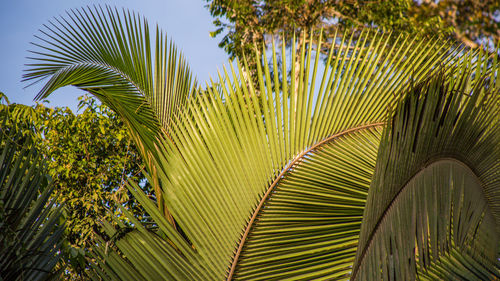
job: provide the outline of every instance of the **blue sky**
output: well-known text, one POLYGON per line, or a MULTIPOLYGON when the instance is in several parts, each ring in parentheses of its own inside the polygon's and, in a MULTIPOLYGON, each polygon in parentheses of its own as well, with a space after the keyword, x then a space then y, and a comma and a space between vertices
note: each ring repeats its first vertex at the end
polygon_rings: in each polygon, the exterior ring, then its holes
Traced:
MULTIPOLYGON (((211 17, 208 11, 204 6, 206 2, 199 0, 114 0, 110 1, 98 0, 91 1, 79 0, 17 0, 13 1, 3 0, 0 3, 0 35, 2 39, 0 46, 0 91, 5 93, 11 102, 26 104, 34 104, 33 98, 41 87, 42 83, 23 89, 28 84, 21 82, 24 66, 29 60, 25 58, 30 55, 27 50, 32 49, 29 42, 35 40, 34 36, 42 26, 52 18, 60 15, 64 15, 66 10, 95 4, 106 5, 106 4, 120 8, 126 8, 145 16, 151 26, 158 24, 176 44, 189 61, 192 70, 200 82, 207 80, 210 75, 215 78, 217 69, 227 62, 228 58, 227 54, 217 46, 221 37, 211 38, 208 33, 214 30, 211 17)), ((77 107, 77 97, 84 92, 72 87, 65 87, 54 92, 49 99, 51 106, 69 106, 74 112, 77 107)))

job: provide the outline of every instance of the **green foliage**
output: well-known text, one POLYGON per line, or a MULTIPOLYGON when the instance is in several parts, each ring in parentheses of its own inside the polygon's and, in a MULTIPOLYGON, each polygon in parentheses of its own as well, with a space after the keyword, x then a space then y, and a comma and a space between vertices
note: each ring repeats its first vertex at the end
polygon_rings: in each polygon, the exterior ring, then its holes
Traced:
MULTIPOLYGON (((49 174, 53 175, 56 188, 56 193, 67 206, 69 234, 68 241, 72 244, 78 246, 88 246, 89 236, 99 229, 97 226, 100 220, 120 215, 115 206, 114 202, 122 204, 141 217, 143 215, 129 195, 124 187, 124 183, 129 179, 138 182, 146 183, 143 173, 144 166, 126 128, 116 114, 107 107, 98 103, 93 99, 83 96, 80 100, 79 107, 84 110, 81 114, 75 115, 67 108, 60 108, 50 109, 39 105, 36 109, 40 114, 40 120, 44 120, 43 124, 37 124, 38 136, 47 158, 51 160, 48 165, 49 174)), ((150 189, 147 185, 144 190, 150 189)))
POLYGON ((66 204, 66 211, 68 230, 67 240, 74 246, 82 247, 87 246, 88 240, 98 228, 99 219, 119 216, 115 206, 115 202, 122 204, 141 217, 142 213, 124 188, 124 183, 129 179, 142 183, 146 190, 150 189, 143 173, 144 166, 133 143, 123 123, 114 112, 94 99, 87 96, 81 96, 79 106, 82 113, 75 115, 68 107, 58 107, 52 108, 40 103, 32 108, 19 105, 13 111, 16 121, 16 127, 25 129, 24 133, 32 136, 37 147, 48 161, 47 166, 47 172, 53 179, 55 187, 55 195, 66 204))
POLYGON ((65 254, 66 261, 74 265, 73 270, 80 272, 86 267, 85 253, 83 249, 88 248, 100 229, 101 220, 109 220, 113 217, 123 217, 116 204, 123 206, 143 221, 149 220, 143 210, 129 194, 124 185, 128 179, 140 182, 145 192, 150 193, 150 186, 143 173, 144 165, 121 119, 106 106, 87 96, 80 97, 79 109, 83 112, 75 115, 68 107, 48 107, 40 103, 33 107, 18 105, 9 105, 15 122, 11 126, 16 127, 26 136, 33 138, 35 145, 47 161, 46 171, 53 179, 54 190, 53 195, 61 203, 65 204, 64 214, 67 222, 65 254))
POLYGON ((12 122, 12 117, 3 104, 0 104, 0 239, 0 280, 10 281, 19 280, 46 280, 52 276, 61 274, 51 272, 61 257, 60 252, 64 227, 64 221, 61 216, 63 205, 50 197, 54 187, 51 179, 46 170, 45 162, 43 158, 29 136, 24 135, 8 124, 12 122))
POLYGON ((402 0, 390 1, 352 1, 344 0, 314 1, 298 0, 286 1, 280 0, 250 1, 206 0, 206 5, 214 19, 215 31, 209 34, 213 37, 223 33, 222 39, 219 44, 232 58, 236 57, 241 58, 243 53, 251 54, 254 42, 260 45, 264 43, 269 44, 268 37, 280 33, 288 37, 294 32, 298 34, 304 31, 308 32, 313 29, 323 28, 325 38, 331 38, 336 30, 342 31, 354 28, 373 27, 386 30, 392 30, 402 33, 447 36, 473 47, 490 39, 493 45, 499 42, 500 36, 497 32, 500 28, 500 5, 498 1, 490 0, 485 1, 471 0, 465 1, 453 0, 431 1, 402 0))

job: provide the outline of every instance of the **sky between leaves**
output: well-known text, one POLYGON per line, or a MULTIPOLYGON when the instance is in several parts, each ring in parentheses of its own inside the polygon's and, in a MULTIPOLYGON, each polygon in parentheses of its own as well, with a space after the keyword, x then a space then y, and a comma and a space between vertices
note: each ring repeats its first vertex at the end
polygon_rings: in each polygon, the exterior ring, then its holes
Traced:
MULTIPOLYGON (((217 46, 219 38, 211 38, 208 33, 215 29, 212 24, 212 19, 202 0, 60 0, 45 0, 41 1, 33 0, 0 0, 0 91, 5 93, 11 102, 20 103, 29 105, 34 104, 33 98, 42 86, 42 82, 24 89, 29 83, 21 82, 24 66, 29 60, 25 57, 29 56, 28 50, 33 49, 29 43, 37 39, 33 36, 39 33, 39 29, 55 16, 65 15, 65 11, 74 8, 96 5, 108 5, 128 9, 146 17, 152 28, 156 24, 166 32, 169 38, 173 40, 186 57, 198 81, 203 82, 217 75, 217 68, 221 68, 228 60, 227 54, 217 46)), ((84 92, 72 87, 66 87, 56 91, 49 99, 51 106, 69 106, 75 113, 78 105, 77 97, 84 92)))

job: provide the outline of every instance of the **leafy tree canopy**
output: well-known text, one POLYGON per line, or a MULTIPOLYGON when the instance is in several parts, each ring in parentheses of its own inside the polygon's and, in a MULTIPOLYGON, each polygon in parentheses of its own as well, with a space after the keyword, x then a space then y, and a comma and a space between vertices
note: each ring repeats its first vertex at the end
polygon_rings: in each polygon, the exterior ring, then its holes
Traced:
POLYGON ((232 58, 241 56, 243 52, 251 52, 254 43, 261 44, 266 41, 266 36, 278 33, 289 35, 294 32, 307 31, 314 29, 323 28, 327 38, 331 38, 336 29, 340 30, 364 27, 370 27, 414 34, 420 33, 445 35, 469 46, 475 47, 490 40, 491 45, 498 43, 500 36, 500 2, 493 0, 480 1, 476 0, 442 0, 438 1, 422 0, 369 1, 335 0, 316 1, 312 0, 269 0, 261 1, 207 0, 207 7, 214 18, 213 22, 217 29, 210 34, 214 37, 223 33, 222 39, 219 44, 232 58))
POLYGON ((130 179, 140 183, 145 190, 149 190, 149 184, 143 174, 143 164, 125 126, 120 118, 106 106, 87 96, 81 96, 79 106, 82 114, 75 114, 67 107, 49 107, 40 102, 34 107, 15 104, 8 106, 3 105, 2 110, 9 110, 13 116, 15 124, 9 124, 16 127, 27 137, 33 138, 35 146, 47 160, 47 173, 52 177, 55 188, 53 196, 57 196, 59 201, 65 204, 67 252, 67 259, 81 270, 84 265, 83 253, 80 249, 87 248, 91 240, 100 229, 99 225, 102 219, 109 220, 113 217, 122 217, 115 202, 120 203, 142 219, 146 216, 124 187, 125 182, 130 179))
MULTIPOLYGON (((61 216, 63 205, 50 198, 53 188, 52 182, 46 171, 46 166, 44 160, 29 136, 24 135, 8 124, 12 124, 12 116, 2 109, 6 108, 0 103, 0 224, 0 280, 10 281, 27 280, 47 280, 52 276, 51 271, 60 259, 61 240, 64 230, 64 220, 61 216)), ((0 91, 0 101, 8 101, 0 91)))

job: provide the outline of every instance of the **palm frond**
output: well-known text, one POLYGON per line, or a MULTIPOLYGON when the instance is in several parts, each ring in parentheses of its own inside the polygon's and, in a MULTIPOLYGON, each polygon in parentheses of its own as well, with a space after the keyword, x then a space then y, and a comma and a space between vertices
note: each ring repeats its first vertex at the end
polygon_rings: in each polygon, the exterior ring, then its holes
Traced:
MULTIPOLYGON (((173 115, 185 104, 195 87, 187 62, 172 43, 168 41, 164 33, 157 28, 153 39, 146 20, 125 10, 120 14, 115 8, 98 6, 93 8, 70 10, 65 17, 56 18, 41 30, 42 35, 37 37, 40 42, 34 44, 36 48, 33 52, 32 63, 24 76, 25 80, 30 81, 48 80, 37 96, 39 100, 45 98, 56 89, 69 85, 76 86, 91 93, 116 112, 130 128, 131 133, 151 172, 154 166, 156 137, 169 133, 167 129, 173 115)), ((155 180, 153 186, 159 191, 155 180)))
POLYGON ((300 160, 295 166, 288 169, 286 175, 280 177, 276 187, 264 202, 266 206, 261 208, 249 233, 237 263, 233 279, 238 280, 282 280, 292 277, 312 280, 331 279, 338 279, 346 276, 352 266, 356 251, 363 210, 375 164, 376 156, 383 125, 378 125, 341 135, 331 139, 317 151, 311 151, 300 160))
MULTIPOLYGON (((444 73, 416 86, 401 103, 384 134, 379 151, 375 176, 370 188, 360 236, 360 241, 352 280, 380 279, 387 280, 412 280, 420 276, 429 278, 448 279, 488 280, 495 277, 499 279, 500 219, 500 182, 498 173, 500 166, 500 153, 499 106, 500 90, 496 88, 487 88, 484 77, 473 77, 466 71, 448 82, 444 73), (470 86, 471 81, 477 81, 476 86, 470 86)), ((489 79, 494 79, 500 68, 495 66, 489 79)))

